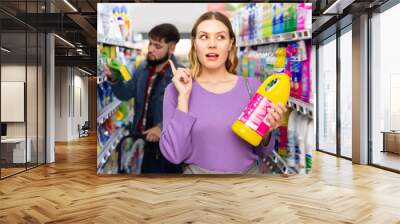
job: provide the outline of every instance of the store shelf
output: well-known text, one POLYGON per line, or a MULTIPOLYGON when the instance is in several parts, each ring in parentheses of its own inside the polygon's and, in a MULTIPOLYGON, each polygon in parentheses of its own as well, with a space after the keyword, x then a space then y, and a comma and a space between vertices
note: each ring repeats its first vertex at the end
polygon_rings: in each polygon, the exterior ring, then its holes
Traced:
POLYGON ((104 75, 98 74, 97 77, 97 84, 101 84, 102 82, 106 81, 106 77, 104 75))
POLYGON ((109 157, 115 149, 120 141, 124 136, 125 129, 120 127, 106 143, 102 150, 99 154, 97 160, 97 165, 98 171, 104 165, 109 157))
POLYGON ((113 169, 106 171, 105 172, 105 168, 100 168, 98 171, 99 174, 117 174, 118 172, 118 166, 114 166, 116 167, 113 167, 113 169))
POLYGON ((279 34, 268 37, 262 38, 258 38, 256 39, 243 42, 238 42, 238 47, 252 46, 261 45, 284 42, 302 40, 310 39, 312 38, 312 34, 311 30, 305 30, 301 31, 297 31, 279 34))
POLYGON ((312 120, 313 116, 313 108, 314 110, 313 104, 305 102, 302 101, 293 97, 290 97, 288 102, 288 106, 292 108, 294 110, 296 110, 305 115, 311 118, 312 120))
POLYGON ((106 37, 100 34, 98 34, 97 38, 97 42, 100 43, 109 45, 118 46, 134 49, 138 48, 134 45, 134 43, 121 40, 117 40, 106 37))
POLYGON ((118 106, 122 103, 120 100, 116 99, 114 99, 114 101, 106 106, 97 118, 97 123, 100 124, 101 124, 107 119, 116 111, 118 106))
POLYGON ((132 112, 128 115, 128 118, 124 121, 127 122, 133 121, 134 113, 135 115, 134 111, 132 112))

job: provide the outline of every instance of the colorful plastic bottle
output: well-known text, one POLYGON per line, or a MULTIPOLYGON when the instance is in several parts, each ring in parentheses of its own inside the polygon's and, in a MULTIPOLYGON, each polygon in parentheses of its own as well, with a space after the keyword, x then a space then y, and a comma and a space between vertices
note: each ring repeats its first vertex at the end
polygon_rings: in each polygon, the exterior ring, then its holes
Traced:
POLYGON ((311 172, 312 168, 313 152, 313 151, 315 147, 315 139, 314 128, 314 124, 312 120, 310 120, 308 124, 307 131, 306 145, 305 160, 305 171, 307 174, 311 172))
POLYGON ((305 162, 306 142, 307 134, 308 122, 308 118, 304 116, 300 116, 300 118, 297 123, 296 133, 298 144, 298 149, 296 153, 296 158, 298 158, 297 163, 297 167, 300 169, 298 170, 305 168, 305 162))
POLYGON ((248 77, 249 73, 249 62, 248 51, 245 50, 243 53, 242 62, 242 76, 247 77, 248 77))
POLYGON ((249 12, 246 8, 241 15, 242 17, 242 41, 248 41, 249 39, 249 12))
POLYGON ((286 157, 288 154, 288 150, 287 146, 288 140, 287 131, 288 127, 288 123, 290 111, 288 110, 284 115, 283 117, 282 124, 279 128, 279 139, 278 150, 278 154, 284 157, 286 157))
POLYGON ((275 55, 276 55, 274 68, 275 68, 277 72, 282 72, 280 71, 284 70, 286 62, 286 48, 284 47, 277 47, 275 55))
POLYGON ((304 28, 307 30, 311 30, 312 28, 312 3, 304 3, 305 19, 305 24, 304 28))
POLYGON ((262 33, 262 37, 268 37, 272 35, 273 20, 272 5, 273 4, 268 3, 267 4, 263 4, 262 9, 263 7, 263 20, 262 33))
POLYGON ((287 162, 289 167, 291 167, 295 168, 296 166, 296 152, 298 147, 298 143, 296 135, 296 129, 298 122, 298 116, 299 116, 295 110, 290 113, 288 123, 288 131, 287 129, 288 137, 288 143, 287 145, 288 149, 287 162))
POLYGON ((126 66, 117 62, 117 60, 113 59, 109 65, 110 69, 111 69, 115 72, 113 73, 118 76, 118 78, 122 79, 126 81, 130 80, 131 78, 131 76, 126 66))
POLYGON ((297 10, 296 5, 298 4, 290 3, 284 3, 284 32, 291 32, 296 31, 297 23, 297 10))
POLYGON ((256 56, 257 58, 256 53, 256 51, 252 50, 250 50, 248 54, 248 76, 250 77, 254 77, 256 73, 256 60, 257 62, 256 56))
POLYGON ((248 17, 249 25, 249 40, 253 40, 255 37, 254 32, 255 34, 255 16, 254 3, 249 3, 248 5, 248 9, 249 15, 248 13, 249 19, 248 17))
POLYGON ((276 3, 275 2, 272 6, 272 34, 278 34, 278 4, 276 3))
MULTIPOLYGON (((301 94, 300 98, 305 102, 310 102, 311 92, 312 87, 310 86, 312 85, 311 80, 310 61, 310 57, 309 56, 306 60, 301 62, 302 63, 301 80, 301 94)), ((306 49, 307 55, 309 55, 311 54, 311 46, 307 46, 307 51, 306 49)))
POLYGON ((278 19, 277 24, 277 34, 283 33, 284 31, 284 10, 283 5, 284 7, 283 3, 275 3, 278 5, 277 10, 278 19))
POLYGON ((262 38, 263 33, 264 11, 263 7, 259 5, 256 5, 256 24, 257 38, 262 38))
POLYGON ((299 30, 300 31, 305 29, 305 19, 306 13, 305 4, 303 3, 298 3, 297 6, 297 30, 299 30))
POLYGON ((254 146, 258 146, 262 139, 269 129, 269 124, 266 118, 272 105, 280 103, 284 105, 287 103, 290 91, 289 75, 282 73, 280 74, 273 74, 264 81, 250 101, 238 119, 233 123, 232 128, 233 132, 254 146))

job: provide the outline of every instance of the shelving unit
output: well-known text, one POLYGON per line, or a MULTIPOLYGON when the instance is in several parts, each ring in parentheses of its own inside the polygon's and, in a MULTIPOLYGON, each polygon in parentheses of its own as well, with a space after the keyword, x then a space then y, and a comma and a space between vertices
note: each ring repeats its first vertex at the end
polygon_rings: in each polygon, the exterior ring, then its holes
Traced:
POLYGON ((296 110, 301 113, 307 116, 312 119, 313 119, 313 111, 314 109, 313 104, 301 101, 302 100, 292 97, 290 97, 288 102, 288 106, 295 110, 296 110))
POLYGON ((97 38, 97 42, 103 44, 117 46, 128 48, 134 49, 138 48, 134 45, 134 43, 121 40, 117 40, 106 37, 100 34, 98 34, 97 38))
POLYGON ((104 121, 110 117, 116 111, 118 107, 118 106, 123 102, 117 99, 114 99, 114 101, 106 106, 99 114, 100 114, 97 118, 97 123, 100 124, 104 123, 104 121))
POLYGON ((270 44, 275 43, 288 42, 293 41, 310 39, 312 38, 312 34, 311 30, 303 30, 301 31, 295 31, 286 33, 278 34, 268 37, 262 38, 258 38, 251 40, 242 42, 238 42, 238 47, 242 47, 253 46, 270 44))
POLYGON ((112 152, 117 146, 120 140, 126 135, 125 133, 125 129, 123 128, 119 128, 108 141, 103 147, 103 148, 99 154, 98 155, 97 163, 98 173, 101 173, 100 170, 103 165, 104 165, 111 154, 112 152))

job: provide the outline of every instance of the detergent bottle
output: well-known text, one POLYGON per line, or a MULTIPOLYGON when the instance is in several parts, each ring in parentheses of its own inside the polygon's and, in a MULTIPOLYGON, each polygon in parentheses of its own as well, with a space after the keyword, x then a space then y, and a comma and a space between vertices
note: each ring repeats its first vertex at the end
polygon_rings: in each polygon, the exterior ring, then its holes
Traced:
POLYGON ((284 157, 286 157, 288 154, 288 147, 287 149, 288 138, 287 133, 290 110, 288 110, 288 111, 284 113, 281 127, 279 127, 279 139, 278 150, 278 154, 284 157))
POLYGON ((237 120, 233 123, 232 128, 233 132, 254 146, 258 146, 262 140, 263 136, 267 133, 270 127, 267 117, 272 104, 276 104, 281 103, 285 105, 288 101, 290 90, 290 79, 288 75, 284 73, 279 74, 273 74, 266 79, 259 88, 237 120))
POLYGON ((313 151, 315 148, 315 143, 314 124, 312 120, 308 123, 307 134, 306 144, 305 161, 305 170, 307 174, 311 172, 312 168, 313 152, 313 151))
POLYGON ((271 36, 272 34, 272 28, 273 24, 272 17, 273 17, 272 12, 272 4, 263 4, 263 11, 262 34, 262 38, 271 36))
POLYGON ((119 78, 123 80, 127 81, 131 79, 131 76, 127 68, 124 64, 119 63, 117 60, 113 59, 112 59, 110 64, 109 62, 109 66, 112 71, 113 69, 113 74, 114 74, 119 78))

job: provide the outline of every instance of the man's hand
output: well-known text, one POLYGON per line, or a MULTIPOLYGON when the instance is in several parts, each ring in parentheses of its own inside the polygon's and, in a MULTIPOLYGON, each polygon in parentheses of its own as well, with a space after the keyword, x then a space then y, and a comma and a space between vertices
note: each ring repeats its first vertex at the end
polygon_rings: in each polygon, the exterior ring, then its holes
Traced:
POLYGON ((161 135, 161 131, 160 127, 156 126, 143 132, 146 136, 146 140, 149 142, 158 142, 160 139, 161 135))
POLYGON ((117 80, 117 79, 113 74, 111 70, 106 63, 105 65, 104 63, 103 68, 103 74, 107 77, 107 81, 108 80, 111 82, 116 82, 117 80))

